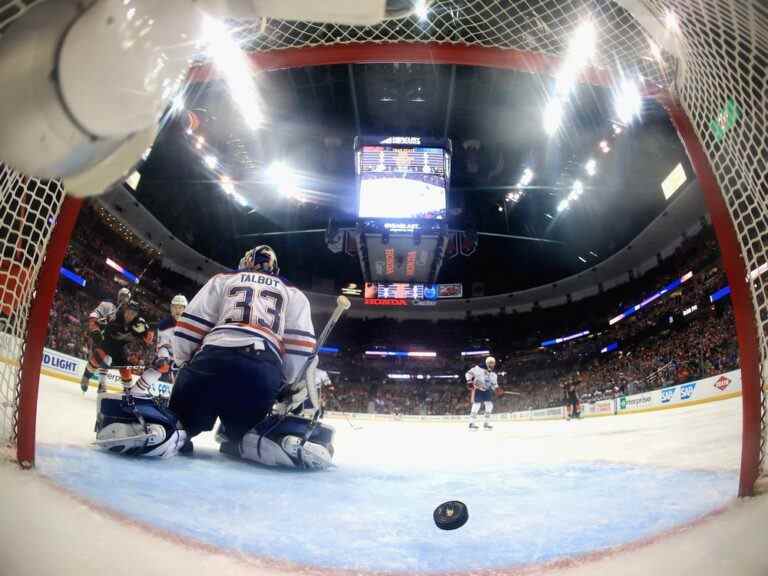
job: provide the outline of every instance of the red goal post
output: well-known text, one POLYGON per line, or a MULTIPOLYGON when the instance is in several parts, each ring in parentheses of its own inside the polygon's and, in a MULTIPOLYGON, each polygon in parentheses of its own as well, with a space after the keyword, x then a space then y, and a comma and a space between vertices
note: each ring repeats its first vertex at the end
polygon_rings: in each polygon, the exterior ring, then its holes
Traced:
MULTIPOLYGON (((250 53, 254 70, 352 63, 430 63, 508 68, 546 75, 554 75, 570 34, 586 17, 594 21, 598 35, 598 52, 594 64, 580 80, 605 85, 616 80, 619 69, 642 75, 651 94, 666 107, 691 160, 711 214, 731 290, 740 350, 744 409, 740 495, 750 494, 764 464, 766 435, 766 387, 768 363, 768 275, 759 273, 768 263, 767 163, 768 83, 768 10, 761 0, 521 0, 437 0, 431 3, 426 19, 390 20, 374 26, 349 26, 268 20, 240 23, 236 33, 250 53)), ((25 387, 37 385, 34 378, 25 378, 27 356, 43 342, 27 340, 27 324, 37 325, 28 306, 21 306, 10 323, 10 334, 25 343, 10 350, 11 364, 23 361, 21 398, 36 396, 25 387)), ((39 237, 33 265, 25 267, 37 282, 37 298, 45 304, 40 270, 51 229, 39 237)), ((17 419, 20 393, 5 388, 14 379, 0 370, 0 402, 17 419)), ((27 0, 12 0, 10 15, 0 9, 0 29, 26 8, 27 0)), ((191 70, 190 81, 205 81, 217 72, 203 63, 191 70)), ((35 425, 24 414, 19 419, 19 434, 35 425)), ((24 298, 32 302, 31 282, 27 282, 24 298)), ((66 241, 65 228, 50 247, 66 241)), ((38 187, 35 191, 54 194, 54 190, 38 187)))

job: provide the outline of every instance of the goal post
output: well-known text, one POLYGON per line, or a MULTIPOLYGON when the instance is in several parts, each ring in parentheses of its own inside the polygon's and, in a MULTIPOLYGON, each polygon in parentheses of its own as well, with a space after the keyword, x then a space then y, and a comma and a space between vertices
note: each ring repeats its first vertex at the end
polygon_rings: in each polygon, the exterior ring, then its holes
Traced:
MULTIPOLYGON (((238 23, 235 34, 249 54, 253 70, 356 63, 433 63, 504 68, 553 76, 566 50, 569 35, 586 18, 593 20, 598 36, 598 53, 580 82, 612 84, 621 70, 640 75, 666 109, 689 155, 713 221, 731 291, 740 351, 744 407, 740 496, 749 495, 766 462, 766 382, 768 378, 768 149, 768 12, 764 0, 538 0, 465 0, 434 0, 427 14, 362 26, 271 20, 238 23)), ((58 236, 51 223, 24 226, 32 211, 24 212, 17 198, 43 197, 48 214, 55 219, 65 202, 60 184, 13 176, 15 185, 7 186, 8 169, 0 167, 0 207, 14 216, 0 221, 0 236, 27 235, 28 254, 0 255, 0 264, 11 262, 0 275, 0 305, 12 311, 3 317, 3 358, 9 362, 0 365, 0 435, 11 421, 19 421, 27 459, 34 445, 34 393, 26 388, 34 385, 31 347, 42 347, 41 333, 28 331, 43 317, 33 304, 33 286, 49 286, 40 278, 45 252, 67 240, 64 227, 58 236), (18 381, 19 363, 30 379, 18 381), (27 412, 19 413, 20 397, 27 412), (49 244, 52 232, 58 240, 49 244)), ((0 10, 0 32, 27 9, 29 0, 11 0, 9 11, 0 10)), ((216 69, 203 63, 190 70, 189 81, 200 82, 215 77, 216 69)))

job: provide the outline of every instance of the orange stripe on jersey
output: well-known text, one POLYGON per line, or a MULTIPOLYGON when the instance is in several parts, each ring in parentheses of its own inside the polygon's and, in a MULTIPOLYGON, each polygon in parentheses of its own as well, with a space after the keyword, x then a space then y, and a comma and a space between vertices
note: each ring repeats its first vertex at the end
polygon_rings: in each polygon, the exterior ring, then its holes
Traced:
POLYGON ((289 340, 287 339, 283 341, 286 346, 302 347, 312 349, 314 348, 314 344, 312 343, 300 340, 289 340))
POLYGON ((183 321, 179 321, 176 325, 176 327, 183 328, 190 331, 200 335, 204 336, 210 331, 208 330, 202 329, 198 327, 183 321))

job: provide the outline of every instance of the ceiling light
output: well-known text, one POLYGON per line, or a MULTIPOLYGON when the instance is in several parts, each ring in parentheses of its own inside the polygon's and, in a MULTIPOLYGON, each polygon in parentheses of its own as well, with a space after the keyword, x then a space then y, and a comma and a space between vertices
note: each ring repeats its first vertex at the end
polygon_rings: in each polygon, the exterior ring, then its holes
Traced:
POLYGON ((428 17, 428 11, 429 13, 428 5, 426 0, 417 0, 414 4, 414 13, 416 14, 420 21, 426 21, 428 17))
POLYGON ((553 98, 548 101, 543 113, 543 125, 545 133, 549 136, 553 136, 558 130, 561 124, 563 110, 562 101, 558 98, 553 98))
POLYGON ((203 159, 205 164, 208 168, 212 170, 216 168, 218 164, 218 161, 216 157, 212 155, 206 155, 203 159))
POLYGON ((534 175, 533 171, 529 168, 525 168, 520 179, 518 183, 518 187, 523 187, 528 186, 532 182, 534 175))
POLYGON ((615 111, 619 120, 626 125, 630 124, 635 117, 640 117, 642 106, 642 97, 639 89, 635 81, 624 79, 621 84, 618 91, 615 96, 614 101, 615 111))
POLYGON ((585 167, 585 169, 586 173, 590 176, 594 176, 596 173, 596 162, 594 159, 590 159, 586 162, 585 167))
POLYGON ((207 49, 207 53, 215 67, 219 69, 233 99, 246 123, 251 129, 255 129, 262 123, 263 119, 258 96, 249 57, 240 47, 232 36, 231 32, 223 23, 205 15, 203 21, 204 43, 207 49))

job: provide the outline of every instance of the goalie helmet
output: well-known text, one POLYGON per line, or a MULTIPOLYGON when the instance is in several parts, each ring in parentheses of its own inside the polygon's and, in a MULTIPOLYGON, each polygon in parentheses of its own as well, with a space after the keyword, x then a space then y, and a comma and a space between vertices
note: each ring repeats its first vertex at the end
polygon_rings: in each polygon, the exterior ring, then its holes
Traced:
POLYGON ((269 274, 275 275, 279 275, 279 270, 276 253, 269 245, 260 245, 246 252, 239 263, 238 270, 254 270, 269 274))

